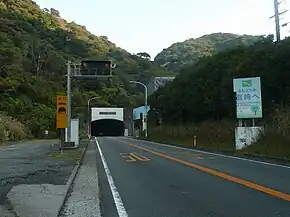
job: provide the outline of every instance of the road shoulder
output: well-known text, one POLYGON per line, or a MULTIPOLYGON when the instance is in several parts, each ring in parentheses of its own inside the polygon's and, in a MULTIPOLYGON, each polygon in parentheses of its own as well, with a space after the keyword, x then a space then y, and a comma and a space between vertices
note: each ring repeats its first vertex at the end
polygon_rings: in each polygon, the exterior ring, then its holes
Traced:
POLYGON ((70 217, 85 216, 101 216, 100 208, 99 191, 98 174, 96 162, 97 153, 96 152, 96 146, 94 140, 91 140, 88 146, 88 148, 85 154, 83 162, 77 174, 73 184, 72 189, 67 199, 60 216, 64 217, 66 216, 70 217))
MULTIPOLYGON (((81 152, 83 155, 86 148, 87 142, 82 142, 81 148, 77 150, 67 151, 63 154, 58 154, 58 145, 49 144, 49 141, 36 141, 31 144, 27 144, 24 146, 15 146, 15 149, 7 149, 7 153, 14 157, 14 160, 19 158, 23 161, 18 165, 19 171, 23 171, 20 177, 16 172, 14 176, 7 178, 7 184, 0 186, 2 188, 10 189, 6 197, 6 201, 2 201, 2 207, 0 203, 0 215, 5 214, 4 216, 18 216, 23 217, 40 216, 58 216, 60 209, 67 194, 78 167, 82 159, 81 152), (23 165, 29 164, 28 163, 32 165, 32 168, 28 170, 23 165), (19 152, 23 152, 24 155, 15 155, 19 152)), ((3 161, 9 163, 5 157, 1 157, 3 161)), ((13 169, 11 163, 8 169, 13 169)))
POLYGON ((190 150, 194 151, 207 153, 209 154, 216 155, 225 156, 242 160, 254 161, 258 162, 281 165, 283 166, 290 167, 290 159, 271 156, 267 156, 261 155, 245 152, 224 151, 220 150, 215 150, 211 149, 185 146, 181 144, 171 143, 159 141, 152 140, 150 139, 134 137, 126 137, 126 139, 129 139, 142 142, 147 142, 153 144, 169 146, 177 149, 190 150))

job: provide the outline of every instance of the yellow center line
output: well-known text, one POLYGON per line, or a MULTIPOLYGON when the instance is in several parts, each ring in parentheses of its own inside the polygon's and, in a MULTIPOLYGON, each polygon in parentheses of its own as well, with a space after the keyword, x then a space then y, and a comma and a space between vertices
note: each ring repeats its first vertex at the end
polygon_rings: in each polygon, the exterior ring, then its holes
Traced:
POLYGON ((116 141, 118 141, 126 144, 132 147, 134 147, 148 152, 161 157, 192 167, 208 173, 226 180, 234 182, 242 185, 259 191, 278 198, 285 200, 290 202, 290 194, 288 194, 257 184, 226 174, 209 168, 192 163, 164 154, 145 148, 132 144, 129 144, 123 141, 119 140, 116 141))

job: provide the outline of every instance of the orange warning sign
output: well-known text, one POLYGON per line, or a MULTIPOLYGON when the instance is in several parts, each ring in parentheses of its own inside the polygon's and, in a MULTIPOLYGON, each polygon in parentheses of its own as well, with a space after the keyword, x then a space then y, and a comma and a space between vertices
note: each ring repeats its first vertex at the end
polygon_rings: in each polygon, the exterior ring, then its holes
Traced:
POLYGON ((57 105, 56 106, 57 110, 56 117, 56 128, 67 128, 68 123, 67 118, 67 107, 68 101, 67 96, 57 96, 57 100, 56 101, 57 105))

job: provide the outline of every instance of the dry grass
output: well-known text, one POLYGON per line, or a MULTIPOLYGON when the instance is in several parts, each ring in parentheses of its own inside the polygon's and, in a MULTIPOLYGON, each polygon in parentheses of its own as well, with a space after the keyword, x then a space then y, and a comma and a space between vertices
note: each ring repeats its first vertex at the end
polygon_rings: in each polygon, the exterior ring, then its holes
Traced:
POLYGON ((253 145, 248 147, 243 151, 251 154, 255 154, 264 156, 279 157, 286 159, 290 159, 290 108, 280 108, 275 111, 272 116, 269 120, 265 121, 264 128, 265 126, 264 134, 262 135, 257 143, 253 145))
MULTIPOLYGON (((178 126, 170 125, 159 127, 150 127, 149 129, 148 136, 149 140, 187 147, 193 147, 193 137, 196 136, 197 140, 197 148, 208 149, 218 151, 226 151, 235 152, 235 121, 224 120, 219 122, 207 121, 200 124, 192 124, 184 126, 178 126)), ((264 133, 256 143, 236 153, 241 154, 245 153, 249 154, 290 159, 290 108, 278 108, 269 119, 265 120, 263 124, 265 128, 264 133)))
POLYGON ((14 119, 10 117, 0 114, 0 144, 2 144, 9 141, 15 141, 24 139, 28 137, 28 131, 25 125, 14 119))
POLYGON ((199 148, 206 148, 210 149, 219 150, 234 151, 234 131, 235 123, 231 121, 212 122, 208 121, 200 124, 194 124, 183 126, 166 126, 150 128, 148 134, 150 139, 157 141, 161 141, 177 145, 181 145, 189 147, 193 147, 193 142, 194 136, 196 136, 197 146, 199 148))

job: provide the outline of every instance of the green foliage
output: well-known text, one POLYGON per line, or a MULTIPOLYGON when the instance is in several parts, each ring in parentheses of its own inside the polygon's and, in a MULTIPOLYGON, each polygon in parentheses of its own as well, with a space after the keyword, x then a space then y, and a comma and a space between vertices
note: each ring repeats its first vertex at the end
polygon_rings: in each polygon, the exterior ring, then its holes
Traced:
POLYGON ((1 101, 0 110, 24 123, 36 137, 42 137, 45 130, 55 131, 55 102, 56 94, 66 94, 66 60, 78 61, 85 59, 109 59, 118 65, 114 72, 114 78, 112 84, 105 81, 80 81, 72 80, 73 96, 72 103, 73 107, 72 116, 81 118, 81 124, 85 123, 87 116, 87 100, 98 94, 103 98, 94 102, 97 106, 123 106, 130 107, 140 103, 140 97, 136 93, 137 89, 130 86, 128 80, 138 80, 146 83, 153 76, 166 74, 163 70, 157 67, 149 60, 129 53, 117 47, 104 36, 96 36, 87 31, 85 27, 73 22, 69 23, 60 17, 60 13, 55 8, 41 10, 32 0, 0 0, 0 97, 1 101))
POLYGON ((195 64, 182 69, 176 79, 171 83, 160 89, 150 97, 149 102, 152 109, 162 114, 164 124, 162 128, 152 128, 151 137, 156 140, 168 139, 184 145, 188 145, 192 143, 191 139, 193 135, 197 135, 200 147, 205 148, 224 150, 228 150, 233 149, 234 137, 234 129, 236 117, 235 106, 236 108, 233 90, 233 79, 247 77, 261 77, 261 82, 263 109, 263 123, 259 123, 260 126, 265 126, 265 130, 258 142, 242 151, 252 154, 258 154, 270 156, 280 156, 289 158, 290 154, 289 150, 289 127, 290 82, 290 66, 289 61, 290 37, 274 44, 272 35, 263 38, 250 47, 239 47, 235 49, 224 51, 210 57, 205 57, 201 59, 195 64), (226 124, 225 120, 232 120, 232 125, 226 124), (174 137, 170 139, 170 134, 174 137))
POLYGON ((202 57, 206 56, 210 56, 218 52, 240 46, 244 46, 251 45, 257 41, 261 38, 260 36, 240 35, 233 34, 227 33, 213 33, 215 34, 205 35, 196 39, 192 38, 187 40, 183 42, 179 42, 175 43, 168 48, 164 50, 157 55, 154 60, 155 63, 169 70, 176 71, 180 70, 184 66, 195 63, 197 61, 202 57))
POLYGON ((197 62, 194 66, 190 66, 182 70, 179 76, 170 84, 156 92, 150 99, 150 105, 154 108, 162 109, 164 121, 184 122, 202 121, 212 119, 235 118, 235 101, 233 91, 233 78, 258 76, 261 77, 262 86, 263 110, 265 116, 270 115, 276 105, 281 105, 289 104, 290 100, 290 85, 288 81, 290 78, 289 70, 290 66, 288 59, 288 51, 290 47, 290 38, 284 40, 277 44, 272 41, 271 37, 263 38, 251 47, 240 47, 236 49, 221 52, 211 57, 205 57, 197 62))

